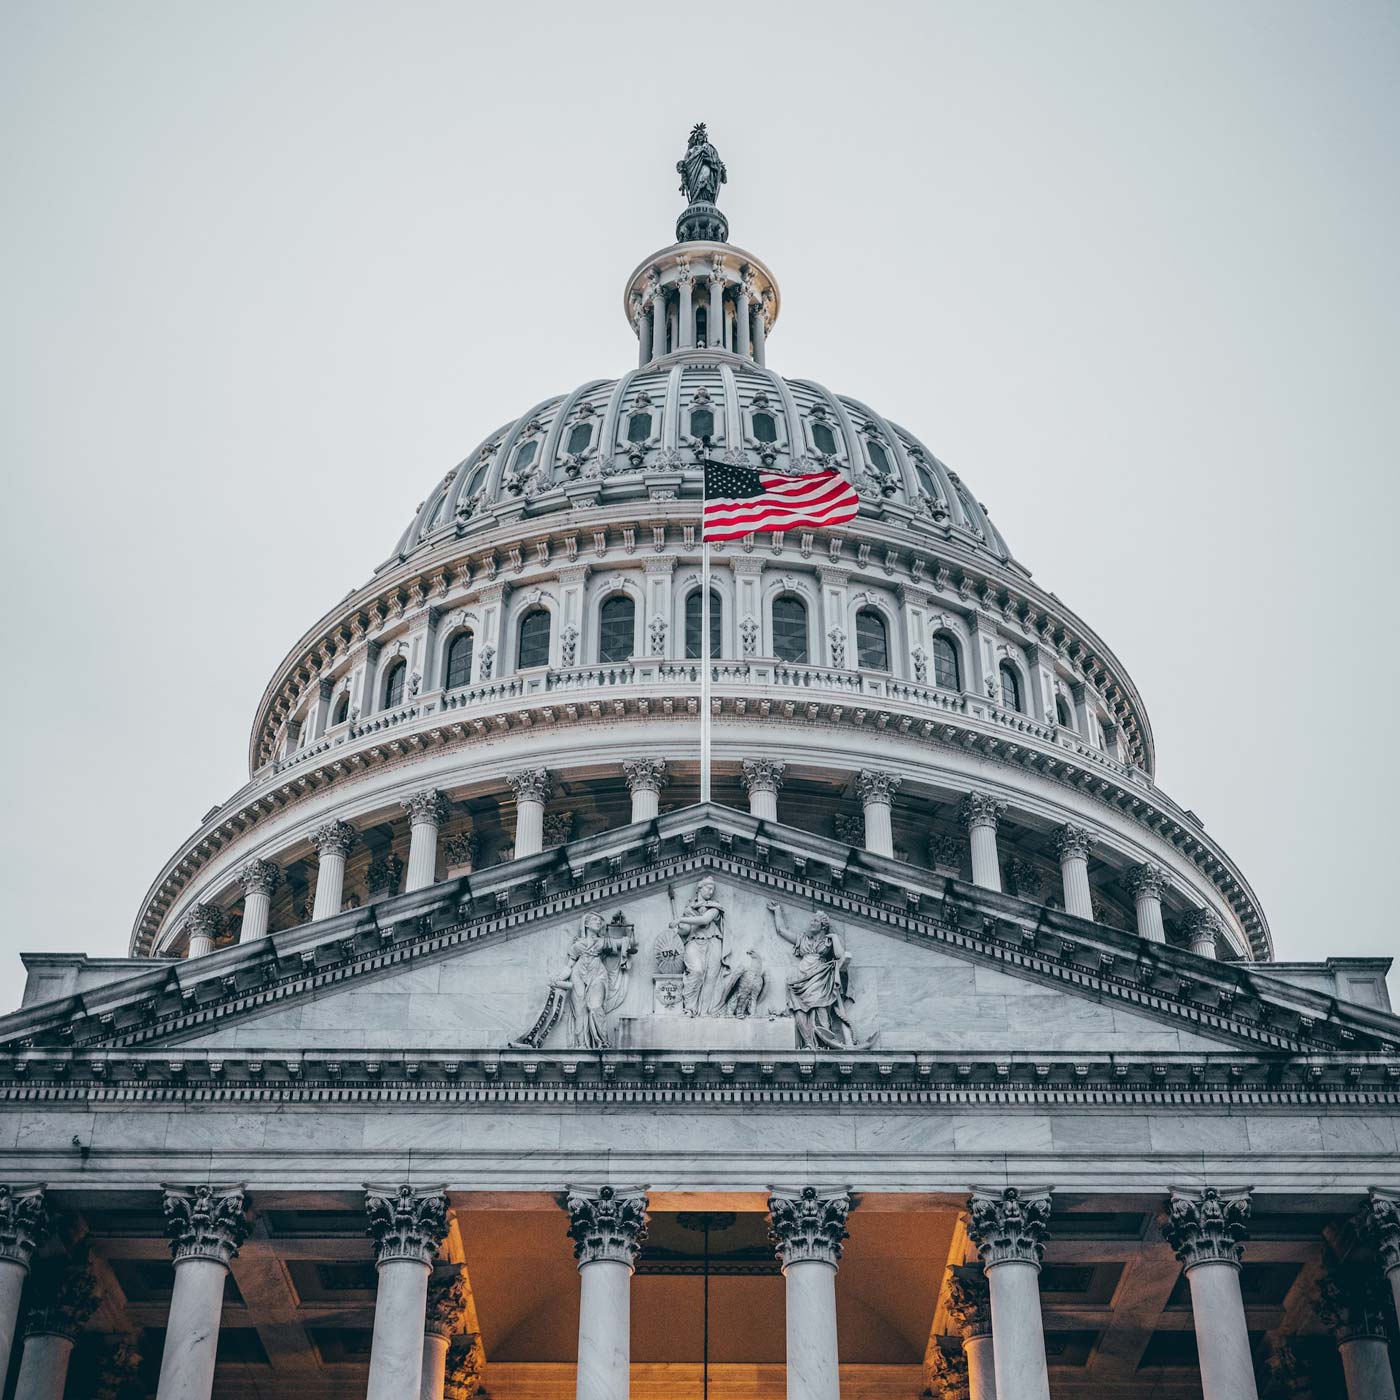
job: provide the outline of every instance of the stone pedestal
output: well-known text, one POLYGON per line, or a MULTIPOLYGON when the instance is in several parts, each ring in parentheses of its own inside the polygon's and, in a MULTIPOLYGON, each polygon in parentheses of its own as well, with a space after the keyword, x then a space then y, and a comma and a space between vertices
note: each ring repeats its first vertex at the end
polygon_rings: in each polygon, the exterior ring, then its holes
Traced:
POLYGON ((444 794, 433 788, 416 793, 401 804, 410 816, 410 847, 405 887, 406 892, 422 889, 434 883, 436 878, 438 833, 447 817, 448 807, 444 794))
POLYGON ((997 828, 999 817, 1006 811, 1006 804, 984 794, 973 792, 965 797, 960 810, 960 816, 969 833, 973 884, 1001 892, 1002 886, 997 841, 997 828))
POLYGON ((786 1363, 788 1400, 839 1400, 839 1366, 835 1298, 835 1281, 851 1205, 848 1191, 822 1193, 809 1186, 791 1194, 769 1196, 770 1236, 782 1265, 786 1291, 786 1363))
POLYGON ((340 913, 343 902, 346 859, 356 837, 355 829, 346 822, 333 821, 323 825, 312 834, 312 841, 318 852, 318 869, 313 903, 312 920, 317 921, 340 913))
POLYGON ((579 1400, 627 1400, 630 1381, 630 1284, 638 1252, 646 1234, 647 1197, 641 1190, 603 1187, 596 1190, 571 1189, 566 1197, 580 1280, 580 1309, 576 1392, 579 1400))

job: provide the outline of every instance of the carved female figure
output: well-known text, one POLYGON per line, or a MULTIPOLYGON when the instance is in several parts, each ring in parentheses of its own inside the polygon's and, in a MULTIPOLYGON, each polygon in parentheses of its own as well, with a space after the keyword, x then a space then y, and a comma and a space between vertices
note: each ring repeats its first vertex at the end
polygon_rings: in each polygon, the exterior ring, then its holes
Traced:
POLYGON ((715 900, 716 886, 712 879, 705 877, 697 885, 688 903, 670 926, 679 934, 683 944, 684 971, 681 990, 682 1005, 686 1015, 693 1016, 716 1016, 724 1014, 723 999, 725 976, 728 966, 723 944, 725 911, 715 900))
POLYGON ((784 926, 777 902, 766 902, 778 936, 791 945, 798 964, 786 980, 787 1001, 795 1019, 800 1049, 848 1049, 859 1048, 848 1016, 850 956, 826 915, 814 914, 803 931, 794 934, 784 926))
POLYGON ((610 1043, 606 1018, 619 1007, 626 993, 628 959, 637 949, 627 938, 609 938, 604 934, 605 923, 601 915, 594 913, 585 916, 579 933, 568 949, 568 968, 564 975, 552 985, 566 994, 569 1009, 571 1045, 583 1049, 606 1049, 610 1043), (610 969, 606 959, 614 956, 619 960, 616 969, 610 969))

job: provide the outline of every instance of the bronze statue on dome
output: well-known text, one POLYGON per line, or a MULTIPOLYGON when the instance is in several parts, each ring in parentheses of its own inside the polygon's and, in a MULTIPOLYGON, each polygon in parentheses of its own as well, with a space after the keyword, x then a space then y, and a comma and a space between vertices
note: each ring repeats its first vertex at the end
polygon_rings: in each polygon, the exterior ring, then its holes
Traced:
POLYGON ((677 163, 676 170, 682 176, 680 190, 690 204, 704 203, 712 204, 716 201, 719 187, 727 181, 726 169, 714 146, 709 140, 705 123, 699 123, 692 127, 685 156, 677 163))

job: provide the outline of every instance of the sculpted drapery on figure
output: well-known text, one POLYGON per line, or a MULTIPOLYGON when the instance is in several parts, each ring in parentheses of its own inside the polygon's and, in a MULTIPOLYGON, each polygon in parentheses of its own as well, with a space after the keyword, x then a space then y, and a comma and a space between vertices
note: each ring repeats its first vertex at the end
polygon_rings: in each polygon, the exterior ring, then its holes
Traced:
POLYGON ((857 1039, 849 1018, 849 969, 850 957, 827 915, 814 914, 803 931, 794 934, 785 927, 777 902, 766 902, 777 935, 791 945, 798 964, 786 980, 787 1003, 795 1018, 799 1049, 848 1049, 865 1048, 857 1039))
POLYGON ((716 1016, 724 1014, 726 985, 729 966, 724 947, 725 910, 716 900, 716 886, 713 879, 705 877, 697 885, 689 901, 670 926, 682 939, 684 968, 681 993, 683 1011, 690 1016, 716 1016))
POLYGON ((715 148, 709 141, 706 125, 700 122, 692 128, 685 155, 675 168, 682 178, 680 189, 690 203, 715 203, 719 186, 727 181, 726 169, 715 148))
POLYGON ((605 932, 606 925, 601 915, 594 913, 585 916, 579 933, 568 948, 566 973, 552 985, 566 995, 569 1010, 571 1046, 583 1049, 606 1049, 611 1044, 607 1018, 622 1004, 627 989, 629 960, 637 948, 628 933, 610 938, 605 932), (609 959, 616 958, 616 966, 609 966, 609 959))

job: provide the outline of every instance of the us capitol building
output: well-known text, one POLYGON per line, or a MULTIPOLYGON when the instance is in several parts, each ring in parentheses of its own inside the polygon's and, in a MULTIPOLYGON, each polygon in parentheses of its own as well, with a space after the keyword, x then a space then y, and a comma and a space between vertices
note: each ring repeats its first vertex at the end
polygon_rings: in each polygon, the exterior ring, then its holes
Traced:
POLYGON ((678 167, 686 200, 673 243, 641 260, 621 290, 637 366, 525 406, 432 484, 384 563, 305 631, 270 678, 253 720, 247 784, 206 815, 158 873, 136 914, 126 959, 33 951, 20 1007, 0 1019, 0 1353, 17 1400, 341 1400, 624 1400, 919 1400, 1392 1399, 1400 1260, 1400 1020, 1389 1009, 1385 959, 1276 960, 1267 918, 1245 876, 1198 816, 1161 790, 1145 701, 1107 643, 1017 561, 971 484, 877 408, 767 366, 783 299, 766 263, 729 241, 720 156, 698 126, 678 167), (862 499, 849 526, 755 535, 712 548, 713 802, 699 801, 702 459, 782 474, 837 468, 862 499))

